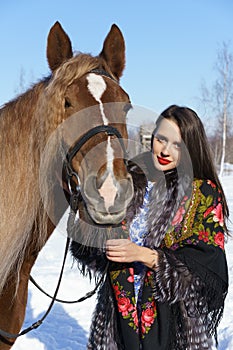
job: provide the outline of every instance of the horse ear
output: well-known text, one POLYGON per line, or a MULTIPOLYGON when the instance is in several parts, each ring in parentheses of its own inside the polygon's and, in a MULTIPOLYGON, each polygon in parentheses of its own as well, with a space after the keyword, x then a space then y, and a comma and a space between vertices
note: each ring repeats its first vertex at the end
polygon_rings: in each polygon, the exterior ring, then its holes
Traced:
POLYGON ((116 77, 119 81, 119 79, 122 75, 123 71, 125 67, 125 43, 124 38, 120 30, 117 26, 118 25, 113 24, 110 31, 105 39, 103 46, 103 48, 100 54, 100 55, 107 63, 112 72, 116 77))
POLYGON ((48 36, 47 45, 47 58, 50 69, 53 71, 59 67, 64 61, 72 57, 73 55, 71 42, 68 36, 63 29, 60 23, 57 21, 51 28, 48 36))

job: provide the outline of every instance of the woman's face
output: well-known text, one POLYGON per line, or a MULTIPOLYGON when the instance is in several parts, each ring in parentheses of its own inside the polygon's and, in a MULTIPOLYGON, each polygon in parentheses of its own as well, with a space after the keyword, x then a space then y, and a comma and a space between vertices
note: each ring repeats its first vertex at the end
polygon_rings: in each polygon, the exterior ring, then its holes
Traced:
POLYGON ((153 146, 153 155, 154 163, 155 167, 159 170, 165 171, 170 170, 178 166, 180 160, 181 152, 181 144, 182 140, 179 128, 175 122, 164 118, 161 122, 157 131, 154 135, 153 146))

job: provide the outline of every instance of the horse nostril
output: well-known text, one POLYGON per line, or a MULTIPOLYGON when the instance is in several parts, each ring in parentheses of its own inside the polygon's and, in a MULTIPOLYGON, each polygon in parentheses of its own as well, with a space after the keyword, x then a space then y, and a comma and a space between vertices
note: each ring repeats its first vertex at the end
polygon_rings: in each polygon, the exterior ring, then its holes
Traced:
POLYGON ((95 180, 96 188, 98 191, 102 186, 107 177, 107 174, 100 176, 96 176, 94 182, 95 180))

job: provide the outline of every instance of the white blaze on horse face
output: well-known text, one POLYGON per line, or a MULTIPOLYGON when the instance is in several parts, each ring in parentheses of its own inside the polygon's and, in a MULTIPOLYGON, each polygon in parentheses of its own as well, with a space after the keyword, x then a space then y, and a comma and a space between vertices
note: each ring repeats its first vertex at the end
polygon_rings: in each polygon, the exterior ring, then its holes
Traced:
MULTIPOLYGON (((113 205, 117 190, 117 188, 114 183, 114 177, 115 179, 113 168, 113 161, 114 153, 113 149, 111 145, 111 139, 109 135, 107 142, 107 148, 106 152, 107 154, 107 172, 108 174, 107 178, 99 191, 100 195, 104 198, 106 210, 112 205, 113 205)), ((99 103, 101 116, 102 116, 104 126, 109 124, 108 119, 105 114, 104 109, 103 103, 102 103, 101 99, 107 87, 105 81, 102 76, 94 73, 89 73, 87 77, 88 84, 87 86, 89 91, 95 100, 99 103)))
POLYGON ((100 195, 104 198, 105 207, 108 212, 109 212, 109 208, 114 205, 114 201, 117 193, 117 189, 113 182, 112 176, 109 173, 108 175, 102 186, 99 190, 100 195))
POLYGON ((89 73, 87 77, 88 85, 88 89, 95 100, 99 103, 101 115, 103 119, 103 123, 104 125, 108 125, 108 120, 105 115, 102 100, 101 102, 101 98, 107 87, 107 86, 102 76, 93 73, 89 73))

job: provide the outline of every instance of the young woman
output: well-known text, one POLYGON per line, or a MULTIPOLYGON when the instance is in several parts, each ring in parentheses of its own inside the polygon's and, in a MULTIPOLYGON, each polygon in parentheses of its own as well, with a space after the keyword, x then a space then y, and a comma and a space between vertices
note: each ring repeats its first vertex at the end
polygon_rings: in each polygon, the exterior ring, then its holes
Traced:
MULTIPOLYGON (((126 232, 125 238, 109 239, 106 243, 106 261, 110 261, 109 274, 99 293, 98 301, 92 324, 88 349, 124 350, 193 350, 212 349, 217 341, 217 327, 222 315, 228 287, 227 264, 224 249, 224 239, 227 234, 226 221, 229 214, 225 196, 213 164, 207 139, 202 123, 196 113, 191 109, 173 105, 166 109, 158 119, 152 136, 151 151, 138 157, 130 164, 129 169, 134 179, 135 187, 135 196, 128 210, 127 223, 123 227, 126 232), (129 237, 127 237, 127 224, 129 229, 129 237)), ((94 267, 99 269, 97 262, 94 267)))

